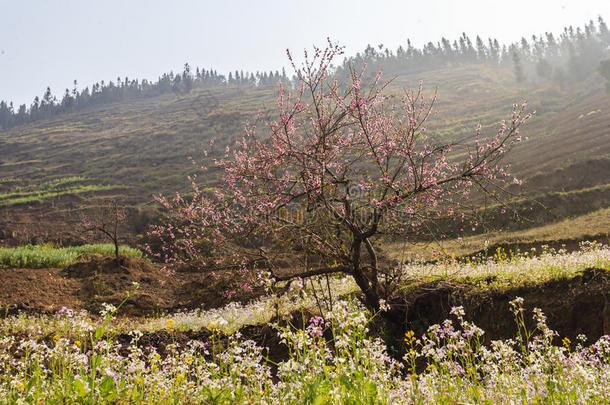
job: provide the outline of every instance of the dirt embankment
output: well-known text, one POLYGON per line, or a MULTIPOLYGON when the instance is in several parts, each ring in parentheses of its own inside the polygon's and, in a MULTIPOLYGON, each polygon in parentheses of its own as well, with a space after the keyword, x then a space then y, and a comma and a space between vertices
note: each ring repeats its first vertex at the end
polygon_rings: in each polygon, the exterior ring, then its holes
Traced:
MULTIPOLYGON (((370 329, 372 335, 383 337, 387 344, 389 354, 400 360, 406 351, 403 341, 406 330, 412 330, 419 336, 427 331, 429 325, 442 323, 446 319, 453 319, 456 326, 458 321, 449 312, 453 306, 464 305, 467 319, 483 329, 485 343, 489 344, 490 340, 514 338, 517 332, 516 324, 508 302, 517 297, 524 297, 525 319, 528 330, 534 331, 535 323, 532 317, 533 308, 540 307, 546 316, 549 327, 560 334, 554 340, 555 344, 561 344, 564 336, 576 343, 578 334, 584 334, 587 338, 586 344, 594 343, 601 335, 610 334, 610 271, 590 268, 574 278, 551 281, 543 284, 498 290, 491 289, 482 284, 476 285, 463 283, 429 282, 410 286, 402 297, 398 298, 391 303, 402 316, 402 322, 390 324, 377 317, 370 329)), ((215 344, 226 345, 228 337, 221 333, 213 337, 211 331, 204 328, 196 331, 160 331, 144 334, 139 342, 141 347, 155 347, 162 356, 166 354, 168 345, 175 343, 184 344, 193 339, 208 342, 213 339, 215 344)), ((240 331, 243 339, 251 339, 259 346, 265 348, 272 365, 289 357, 288 347, 281 341, 276 330, 268 324, 243 327, 240 331)), ((292 317, 291 325, 302 329, 313 314, 294 312, 292 317)), ((116 338, 125 345, 132 339, 127 333, 116 338)), ((331 346, 333 344, 331 332, 327 329, 324 334, 331 346)), ((280 325, 287 322, 279 319, 280 325)))
MULTIPOLYGON (((143 259, 131 257, 123 257, 117 262, 114 258, 95 255, 89 255, 63 269, 0 269, 0 276, 3 280, 0 292, 0 313, 4 314, 22 311, 37 313, 52 313, 64 306, 74 309, 85 309, 94 313, 99 311, 102 303, 120 304, 135 288, 134 282, 140 286, 127 300, 120 311, 120 315, 141 316, 194 308, 211 308, 226 305, 230 301, 224 294, 227 289, 222 280, 200 272, 178 271, 170 275, 162 270, 160 266, 143 259)), ((248 294, 242 294, 236 299, 249 299, 248 294)))
POLYGON ((589 268, 576 277, 549 281, 545 283, 511 288, 496 289, 487 285, 494 282, 493 277, 473 284, 461 282, 438 281, 415 284, 407 288, 403 296, 393 302, 402 318, 399 327, 401 333, 407 330, 412 330, 419 336, 427 331, 430 325, 440 323, 446 319, 456 319, 449 313, 452 307, 462 305, 466 313, 466 319, 474 323, 485 331, 485 341, 515 337, 517 332, 516 324, 509 302, 516 297, 522 297, 524 301, 526 324, 529 330, 535 330, 535 323, 532 318, 532 310, 536 307, 541 308, 547 318, 547 322, 550 328, 557 331, 561 337, 569 337, 573 342, 580 333, 586 335, 590 344, 603 335, 610 334, 610 271, 601 269, 589 268))

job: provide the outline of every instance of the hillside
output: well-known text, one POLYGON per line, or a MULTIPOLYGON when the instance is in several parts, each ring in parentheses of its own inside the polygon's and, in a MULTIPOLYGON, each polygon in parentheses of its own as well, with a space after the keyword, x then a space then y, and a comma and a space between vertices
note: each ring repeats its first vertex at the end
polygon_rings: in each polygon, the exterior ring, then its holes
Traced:
MULTIPOLYGON (((80 211, 107 197, 118 198, 131 207, 130 226, 132 234, 141 233, 149 220, 154 194, 189 190, 188 175, 197 172, 188 157, 201 161, 204 150, 214 138, 214 151, 220 151, 240 137, 246 122, 261 122, 273 116, 276 87, 229 86, 204 89, 196 88, 188 93, 180 93, 96 106, 50 119, 16 127, 0 132, 0 243, 78 239, 73 224, 80 211)), ((472 134, 480 121, 485 131, 494 131, 498 121, 508 116, 513 102, 528 99, 528 109, 538 111, 522 132, 530 139, 516 148, 510 157, 514 173, 525 180, 519 199, 554 201, 561 205, 562 199, 548 197, 558 193, 569 196, 569 207, 563 207, 559 215, 546 216, 541 222, 546 223, 575 215, 582 215, 609 206, 610 160, 610 98, 596 73, 577 83, 561 88, 543 81, 517 87, 511 70, 482 64, 470 64, 397 76, 388 91, 398 94, 401 89, 416 87, 421 79, 428 94, 438 88, 438 114, 431 118, 429 128, 432 133, 457 139, 472 134)), ((211 186, 215 180, 215 173, 210 171, 198 181, 211 186)))

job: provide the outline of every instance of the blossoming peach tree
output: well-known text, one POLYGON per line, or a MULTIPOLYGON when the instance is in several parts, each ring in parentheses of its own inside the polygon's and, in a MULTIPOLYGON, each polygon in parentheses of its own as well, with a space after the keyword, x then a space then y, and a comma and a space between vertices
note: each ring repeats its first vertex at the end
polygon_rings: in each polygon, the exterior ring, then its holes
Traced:
POLYGON ((513 106, 512 117, 502 122, 495 135, 483 137, 480 124, 470 139, 460 141, 428 136, 426 122, 432 114, 436 96, 426 97, 421 86, 400 96, 391 95, 387 83, 381 82, 380 74, 368 80, 364 70, 352 70, 348 78, 333 75, 332 61, 343 53, 343 48, 330 41, 325 49, 315 48, 312 56, 305 53, 304 61, 298 65, 288 53, 298 85, 288 89, 280 83, 277 119, 267 124, 263 135, 253 126, 247 127, 243 138, 214 162, 222 174, 214 191, 200 189, 193 178, 193 196, 158 197, 168 213, 163 225, 155 227, 151 233, 162 241, 157 257, 170 264, 188 264, 217 275, 223 274, 246 289, 268 277, 276 281, 335 273, 350 275, 362 291, 367 307, 378 311, 380 303, 396 286, 399 274, 377 257, 382 238, 411 236, 427 232, 426 222, 435 217, 457 215, 461 201, 475 185, 486 192, 510 179, 501 160, 520 139, 519 128, 531 115, 525 113, 526 104, 513 106))

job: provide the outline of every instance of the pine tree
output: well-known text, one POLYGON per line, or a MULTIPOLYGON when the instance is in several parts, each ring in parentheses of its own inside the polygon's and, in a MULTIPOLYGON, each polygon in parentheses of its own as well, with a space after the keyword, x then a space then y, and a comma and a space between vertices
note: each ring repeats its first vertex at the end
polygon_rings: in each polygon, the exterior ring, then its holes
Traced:
POLYGON ((500 55, 500 47, 499 43, 496 38, 492 41, 491 37, 488 39, 489 47, 489 57, 490 61, 494 64, 498 64, 499 63, 500 55))
POLYGON ((451 44, 449 40, 443 37, 441 40, 442 47, 444 56, 446 60, 452 59, 454 53, 452 47, 451 49, 451 44))
POLYGON ((518 83, 523 83, 525 80, 525 75, 523 71, 523 67, 521 62, 521 58, 518 51, 515 49, 513 49, 512 52, 513 70, 514 68, 515 77, 518 83))
POLYGON ((546 37, 546 51, 545 51, 548 56, 553 57, 557 56, 558 50, 558 45, 553 34, 549 32, 545 33, 546 37))
POLYGON ((192 77, 190 65, 186 62, 184 65, 182 76, 182 87, 184 91, 188 93, 192 90, 193 86, 193 77, 192 77))
POLYGON ((599 34, 601 41, 604 46, 606 46, 610 45, 610 30, 601 16, 599 16, 598 19, 598 26, 599 34))
POLYGON ((44 94, 42 102, 43 103, 46 105, 52 105, 53 103, 53 98, 52 93, 50 87, 47 87, 47 88, 44 94))
POLYGON ((68 110, 72 108, 74 103, 74 100, 71 94, 69 89, 65 88, 65 92, 61 102, 61 105, 64 110, 68 110))
POLYGON ((477 34, 476 41, 477 53, 477 57, 479 61, 485 61, 488 59, 488 55, 489 53, 484 43, 481 38, 477 34))
POLYGON ((4 101, 0 101, 0 128, 4 129, 9 127, 11 122, 12 115, 6 102, 4 101))
POLYGON ((546 79, 550 79, 552 76, 553 70, 552 66, 546 59, 542 58, 537 62, 536 67, 536 71, 539 77, 545 78, 546 79))
POLYGON ((531 53, 531 49, 529 44, 526 38, 522 37, 521 42, 521 56, 526 60, 530 60, 531 53))
POLYGON ((27 111, 27 107, 25 104, 21 104, 19 108, 16 118, 16 122, 18 125, 26 123, 28 119, 27 111))

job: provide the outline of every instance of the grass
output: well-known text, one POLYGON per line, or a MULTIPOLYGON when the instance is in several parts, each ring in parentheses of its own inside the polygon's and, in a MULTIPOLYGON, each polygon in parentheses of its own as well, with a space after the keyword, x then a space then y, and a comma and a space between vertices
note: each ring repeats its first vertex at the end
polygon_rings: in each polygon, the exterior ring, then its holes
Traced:
POLYGON ((385 245, 384 250, 389 257, 401 261, 408 259, 419 259, 428 260, 438 257, 439 252, 450 252, 457 256, 464 256, 480 250, 486 243, 490 245, 501 243, 512 243, 546 241, 562 239, 576 239, 588 236, 603 234, 610 236, 610 208, 604 208, 585 215, 567 219, 546 225, 524 230, 505 232, 496 232, 470 236, 459 239, 440 240, 432 242, 421 242, 415 243, 393 242, 385 245))
POLYGON ((403 271, 411 281, 431 281, 441 279, 475 282, 481 280, 494 280, 487 284, 483 288, 511 288, 536 285, 553 280, 568 279, 574 277, 582 271, 588 268, 610 269, 610 249, 599 244, 585 243, 580 251, 571 253, 557 252, 551 249, 534 249, 529 252, 519 253, 507 252, 499 247, 491 260, 472 260, 468 258, 460 260, 451 257, 433 264, 415 263, 404 265, 403 271))
MULTIPOLYGON (((110 244, 94 244, 69 247, 55 247, 44 245, 30 245, 12 248, 6 248, 0 247, 0 267, 11 268, 44 268, 61 267, 69 264, 77 260, 80 255, 87 254, 114 255, 114 245, 110 244)), ((136 249, 125 246, 120 246, 120 254, 141 257, 143 253, 136 249)))
POLYGON ((118 186, 91 184, 85 184, 91 182, 87 178, 79 176, 71 176, 73 177, 60 178, 51 180, 38 185, 32 185, 14 187, 10 192, 0 193, 0 207, 9 207, 18 205, 42 203, 43 201, 62 196, 102 191, 116 189, 122 187, 118 186))
POLYGON ((53 192, 39 191, 41 192, 34 192, 14 193, 0 194, 0 207, 7 207, 19 205, 41 203, 47 200, 61 196, 103 191, 121 188, 121 186, 110 186, 88 185, 86 186, 72 187, 65 190, 53 192))
MULTIPOLYGON (((97 184, 121 184, 126 187, 125 192, 137 204, 149 202, 152 194, 162 192, 166 194, 189 186, 185 177, 179 182, 160 180, 169 176, 194 171, 187 156, 202 160, 202 150, 209 147, 210 139, 215 138, 216 144, 211 156, 221 155, 226 147, 242 137, 244 123, 255 121, 257 113, 263 110, 270 110, 269 118, 276 118, 277 87, 262 88, 230 87, 225 88, 197 89, 180 97, 166 95, 154 98, 107 104, 103 106, 0 132, 0 140, 10 145, 11 155, 0 156, 3 163, 3 177, 23 179, 28 184, 37 179, 77 176, 86 177, 97 184), (49 150, 42 161, 40 152, 49 150)), ((564 166, 566 154, 579 161, 608 153, 603 123, 607 121, 610 110, 604 108, 586 119, 567 125, 564 111, 568 108, 577 115, 599 110, 608 100, 598 92, 598 81, 591 80, 563 91, 543 83, 532 89, 516 88, 508 71, 481 65, 451 67, 407 75, 398 73, 390 91, 400 95, 403 87, 412 88, 422 79, 430 95, 437 84, 439 88, 438 115, 431 118, 430 132, 455 136, 473 133, 479 120, 489 133, 495 132, 495 124, 509 114, 512 103, 522 98, 528 98, 532 110, 547 111, 536 116, 523 131, 531 140, 513 151, 515 171, 523 178, 538 171, 546 172, 564 166), (553 132, 553 147, 549 147, 548 134, 553 132), (578 149, 570 144, 579 136, 578 149)), ((388 72, 388 79, 395 75, 388 72)))
POLYGON ((61 191, 61 190, 88 182, 87 178, 80 176, 72 176, 68 177, 63 177, 57 178, 38 184, 31 183, 26 185, 18 185, 29 183, 24 179, 8 178, 4 179, 0 179, 0 184, 6 185, 15 184, 12 188, 12 193, 21 193, 37 191, 61 191))

